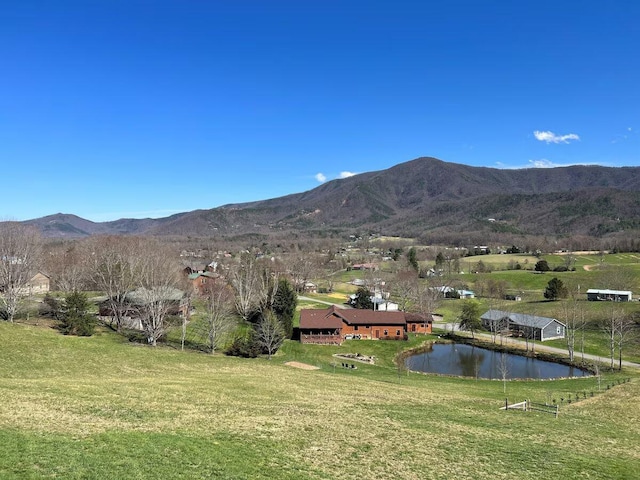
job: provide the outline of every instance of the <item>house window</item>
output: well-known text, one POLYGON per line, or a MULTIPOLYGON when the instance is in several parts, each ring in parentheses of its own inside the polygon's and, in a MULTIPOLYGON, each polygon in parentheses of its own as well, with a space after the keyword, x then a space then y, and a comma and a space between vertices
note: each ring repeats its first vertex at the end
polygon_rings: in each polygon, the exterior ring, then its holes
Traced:
POLYGON ((556 330, 557 335, 561 335, 562 329, 561 325, 560 327, 559 325, 556 330))
POLYGON ((355 325, 354 328, 355 331, 358 331, 358 325, 355 325))
POLYGON ((388 330, 385 329, 383 332, 384 336, 388 336, 388 330))
POLYGON ((416 330, 416 324, 412 324, 412 332, 415 332, 416 330))
POLYGON ((396 336, 400 336, 400 330, 396 330, 396 336))

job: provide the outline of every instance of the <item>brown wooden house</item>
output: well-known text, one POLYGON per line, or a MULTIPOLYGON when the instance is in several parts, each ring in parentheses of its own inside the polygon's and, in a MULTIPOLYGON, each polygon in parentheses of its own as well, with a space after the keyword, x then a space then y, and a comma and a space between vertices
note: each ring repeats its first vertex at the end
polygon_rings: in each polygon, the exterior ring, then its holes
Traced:
POLYGON ((302 343, 329 344, 340 344, 347 339, 380 339, 407 340, 406 330, 407 324, 404 312, 392 311, 380 311, 356 309, 340 309, 332 306, 327 309, 302 309, 300 317, 300 337, 302 343))
POLYGON ((407 326, 407 332, 418 334, 428 334, 432 333, 432 329, 433 319, 431 314, 424 315, 415 313, 405 313, 405 317, 407 326))
POLYGON ((208 271, 202 272, 197 272, 189 274, 188 278, 192 285, 195 292, 200 295, 204 295, 207 291, 216 281, 219 277, 219 275, 215 273, 208 271))

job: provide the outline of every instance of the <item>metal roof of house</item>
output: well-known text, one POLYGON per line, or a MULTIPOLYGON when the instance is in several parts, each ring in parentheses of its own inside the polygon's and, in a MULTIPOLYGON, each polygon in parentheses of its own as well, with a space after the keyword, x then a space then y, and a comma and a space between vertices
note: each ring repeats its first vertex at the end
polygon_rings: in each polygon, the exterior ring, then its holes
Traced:
POLYGON ((506 318, 511 322, 517 325, 542 329, 551 323, 556 322, 564 326, 566 325, 554 318, 536 316, 532 315, 495 310, 491 309, 481 316, 481 320, 500 320, 506 318))
POLYGON ((203 272, 197 272, 189 274, 188 277, 191 281, 200 277, 217 278, 219 277, 219 275, 215 273, 207 271, 203 272))
POLYGON ((586 294, 593 293, 597 294, 614 295, 626 295, 631 296, 633 292, 629 291, 614 290, 606 289, 588 289, 586 294))
MULTIPOLYGON (((161 296, 162 300, 178 302, 185 296, 184 292, 176 288, 170 287, 160 287, 156 289, 161 296)), ((149 290, 142 288, 127 293, 125 297, 128 302, 137 305, 143 305, 148 302, 149 296, 149 290)))

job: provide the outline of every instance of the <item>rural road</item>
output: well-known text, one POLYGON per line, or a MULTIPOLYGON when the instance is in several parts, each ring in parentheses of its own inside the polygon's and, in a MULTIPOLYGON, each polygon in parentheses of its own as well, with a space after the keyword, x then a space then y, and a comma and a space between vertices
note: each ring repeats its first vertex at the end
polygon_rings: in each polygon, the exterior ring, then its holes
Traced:
POLYGON ((351 307, 347 305, 334 303, 313 298, 302 296, 298 296, 298 299, 306 301, 309 301, 324 304, 331 306, 335 306, 336 308, 345 309, 350 309, 351 307))
MULTIPOLYGON (((565 349, 547 346, 537 341, 534 346, 535 350, 542 352, 547 352, 569 356, 568 351, 565 349)), ((446 331, 452 331, 452 329, 459 335, 471 336, 471 333, 461 331, 458 329, 456 324, 446 323, 434 323, 432 327, 442 329, 446 331)), ((598 362, 606 365, 610 365, 610 358, 589 354, 584 354, 584 358, 588 360, 598 362)), ((508 337, 503 337, 503 341, 508 344, 524 347, 525 343, 526 342, 508 337)), ((481 339, 491 341, 493 337, 489 334, 476 332, 475 337, 481 339)), ((640 368, 640 364, 623 360, 622 365, 626 367, 636 368, 640 368)), ((580 359, 583 355, 576 351, 574 356, 580 359)), ((615 364, 617 367, 618 363, 616 358, 615 364)))

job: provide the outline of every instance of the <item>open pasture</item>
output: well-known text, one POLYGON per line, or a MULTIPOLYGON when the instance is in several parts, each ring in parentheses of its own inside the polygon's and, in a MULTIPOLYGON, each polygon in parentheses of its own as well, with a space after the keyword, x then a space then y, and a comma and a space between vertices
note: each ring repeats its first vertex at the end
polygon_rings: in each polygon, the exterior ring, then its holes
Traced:
MULTIPOLYGON (((389 357, 406 344, 399 342, 349 342, 341 347, 303 346, 289 341, 273 360, 228 358, 161 347, 155 349, 135 344, 106 331, 89 338, 68 337, 48 328, 0 323, 0 392, 1 478, 140 478, 303 479, 548 478, 633 478, 640 467, 640 413, 632 401, 640 395, 640 384, 634 371, 623 373, 633 380, 571 405, 563 404, 558 420, 547 414, 500 411, 505 398, 502 382, 407 374, 396 369, 389 357), (358 351, 380 357, 379 365, 359 364, 356 370, 340 368, 332 354, 341 351, 358 351), (321 370, 304 370, 284 365, 291 360, 317 365, 321 370)), ((559 399, 598 388, 594 378, 540 382, 507 381, 506 394, 511 401, 559 399)))

